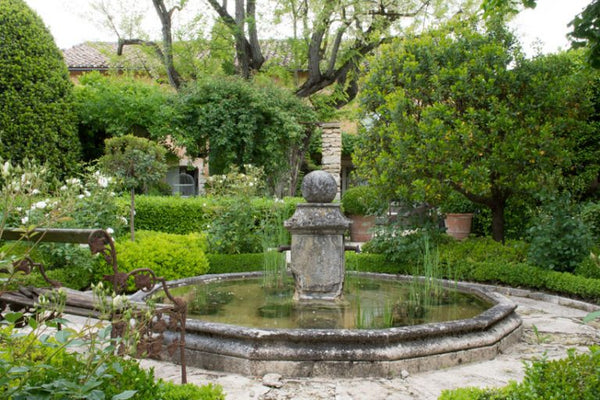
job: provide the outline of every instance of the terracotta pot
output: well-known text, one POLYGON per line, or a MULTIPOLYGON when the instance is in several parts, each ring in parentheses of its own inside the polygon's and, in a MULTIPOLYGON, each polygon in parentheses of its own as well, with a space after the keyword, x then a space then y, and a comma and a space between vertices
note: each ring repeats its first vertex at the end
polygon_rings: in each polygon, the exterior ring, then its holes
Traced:
POLYGON ((472 213, 447 213, 445 220, 445 225, 447 229, 447 234, 453 237, 458 240, 462 240, 468 237, 471 231, 471 227, 473 215, 472 213))
POLYGON ((350 215, 349 217, 353 222, 350 229, 350 236, 352 242, 365 242, 371 239, 372 235, 370 231, 375 225, 376 217, 374 216, 350 215))

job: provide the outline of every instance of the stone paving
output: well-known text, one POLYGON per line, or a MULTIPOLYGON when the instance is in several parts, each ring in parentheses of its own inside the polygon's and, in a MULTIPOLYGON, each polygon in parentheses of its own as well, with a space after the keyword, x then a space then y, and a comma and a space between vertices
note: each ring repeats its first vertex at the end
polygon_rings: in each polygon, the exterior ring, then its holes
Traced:
MULTIPOLYGON (((466 386, 492 387, 505 385, 511 380, 522 380, 524 371, 523 363, 545 356, 550 359, 565 357, 569 347, 585 352, 591 344, 600 344, 600 323, 596 321, 584 326, 580 320, 596 306, 559 297, 519 290, 498 289, 518 305, 518 312, 524 322, 524 332, 522 341, 494 359, 445 369, 414 374, 404 373, 394 379, 368 378, 341 379, 337 378, 282 378, 274 371, 265 377, 250 377, 210 371, 188 367, 188 381, 200 385, 211 383, 222 385, 228 400, 319 400, 324 399, 343 400, 366 399, 373 400, 436 399, 442 390, 466 386)), ((145 360, 141 363, 146 367, 154 367, 156 376, 179 383, 180 373, 179 366, 170 363, 145 360)))

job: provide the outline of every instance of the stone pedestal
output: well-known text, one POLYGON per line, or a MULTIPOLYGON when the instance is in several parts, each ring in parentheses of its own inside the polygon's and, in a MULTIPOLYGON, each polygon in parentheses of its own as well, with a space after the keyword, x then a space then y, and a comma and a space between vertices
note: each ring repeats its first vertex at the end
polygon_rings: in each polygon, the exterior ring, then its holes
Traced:
POLYGON ((332 301, 340 299, 342 295, 345 270, 344 247, 344 232, 349 228, 351 221, 344 217, 341 212, 339 204, 330 203, 336 195, 337 185, 334 178, 329 173, 322 171, 314 171, 305 177, 302 187, 302 193, 308 203, 298 205, 294 215, 283 224, 292 235, 291 252, 291 268, 295 283, 295 292, 294 299, 298 301, 332 301))

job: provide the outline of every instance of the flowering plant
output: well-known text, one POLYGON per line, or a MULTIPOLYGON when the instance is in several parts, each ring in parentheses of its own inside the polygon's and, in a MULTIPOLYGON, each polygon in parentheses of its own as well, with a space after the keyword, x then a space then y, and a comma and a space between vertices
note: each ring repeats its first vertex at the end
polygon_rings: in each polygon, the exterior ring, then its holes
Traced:
POLYGON ((210 176, 207 181, 205 187, 206 194, 210 195, 225 196, 260 196, 265 189, 265 176, 263 168, 254 166, 250 164, 246 164, 243 168, 245 172, 241 172, 239 166, 230 166, 228 174, 210 176))

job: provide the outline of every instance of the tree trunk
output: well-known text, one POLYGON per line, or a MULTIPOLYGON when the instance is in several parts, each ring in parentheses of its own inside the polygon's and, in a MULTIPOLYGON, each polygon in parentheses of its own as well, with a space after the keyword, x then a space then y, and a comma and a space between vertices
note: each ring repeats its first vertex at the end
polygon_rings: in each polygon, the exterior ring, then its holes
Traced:
POLYGON ((505 218, 504 220, 505 199, 495 203, 490 207, 492 212, 492 237, 495 241, 504 243, 504 228, 505 218))
POLYGON ((163 61, 165 66, 170 85, 177 90, 178 90, 181 84, 181 79, 174 65, 172 42, 172 13, 176 8, 169 10, 168 11, 163 0, 153 0, 154 6, 161 22, 163 43, 164 47, 164 57, 163 61))
POLYGON ((130 229, 131 241, 135 241, 134 226, 135 206, 135 191, 132 187, 130 195, 131 196, 130 213, 130 229))

